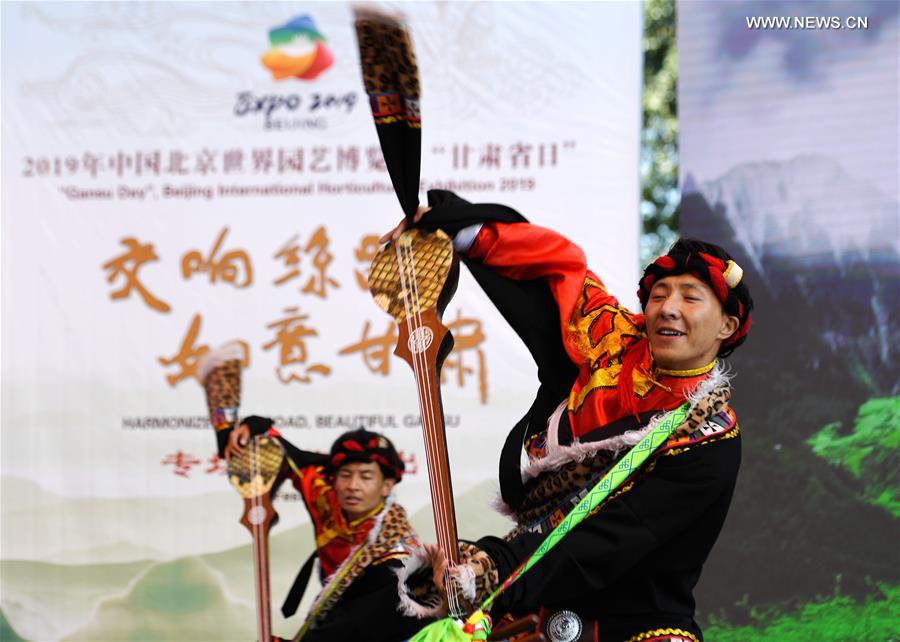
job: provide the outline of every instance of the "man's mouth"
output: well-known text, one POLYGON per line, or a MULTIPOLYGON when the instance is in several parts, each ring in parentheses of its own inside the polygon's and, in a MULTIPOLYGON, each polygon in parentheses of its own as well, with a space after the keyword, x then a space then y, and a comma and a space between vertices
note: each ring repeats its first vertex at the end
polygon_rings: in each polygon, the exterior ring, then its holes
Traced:
POLYGON ((657 334, 664 336, 676 337, 685 335, 685 333, 674 329, 666 328, 662 328, 657 331, 657 334))

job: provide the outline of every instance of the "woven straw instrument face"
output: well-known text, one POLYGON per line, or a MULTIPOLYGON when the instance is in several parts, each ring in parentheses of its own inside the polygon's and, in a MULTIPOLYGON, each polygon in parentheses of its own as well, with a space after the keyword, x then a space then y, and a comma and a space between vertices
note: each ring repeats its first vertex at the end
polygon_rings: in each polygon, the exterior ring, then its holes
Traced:
POLYGON ((390 243, 378 252, 372 263, 369 279, 369 288, 376 303, 398 322, 403 321, 409 316, 436 306, 449 273, 453 259, 453 248, 451 239, 442 231, 427 233, 417 229, 404 231, 397 241, 390 243))
POLYGON ((250 499, 261 496, 270 491, 284 460, 284 450, 280 443, 275 439, 265 436, 255 437, 252 443, 247 446, 242 456, 229 458, 227 466, 229 479, 239 494, 246 499, 250 499))

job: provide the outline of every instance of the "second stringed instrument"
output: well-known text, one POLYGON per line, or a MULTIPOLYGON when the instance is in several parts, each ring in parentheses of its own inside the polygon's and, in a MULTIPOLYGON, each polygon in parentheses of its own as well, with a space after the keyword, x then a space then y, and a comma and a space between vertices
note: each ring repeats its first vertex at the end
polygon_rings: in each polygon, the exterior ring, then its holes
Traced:
POLYGON ((257 617, 257 641, 262 642, 272 642, 268 544, 268 534, 271 527, 278 519, 271 500, 271 490, 282 467, 285 455, 283 448, 277 440, 266 436, 259 436, 250 439, 243 455, 231 457, 228 461, 228 477, 234 487, 244 500, 244 512, 240 521, 250 532, 252 541, 257 617))

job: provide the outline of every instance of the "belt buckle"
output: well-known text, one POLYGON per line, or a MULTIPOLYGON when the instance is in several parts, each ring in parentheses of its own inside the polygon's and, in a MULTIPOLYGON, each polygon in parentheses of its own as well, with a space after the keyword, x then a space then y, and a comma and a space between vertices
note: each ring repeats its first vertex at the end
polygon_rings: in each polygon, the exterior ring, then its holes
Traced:
POLYGON ((546 634, 551 642, 574 642, 580 638, 582 632, 583 626, 581 618, 575 613, 569 610, 562 610, 555 613, 547 620, 546 629, 546 634))

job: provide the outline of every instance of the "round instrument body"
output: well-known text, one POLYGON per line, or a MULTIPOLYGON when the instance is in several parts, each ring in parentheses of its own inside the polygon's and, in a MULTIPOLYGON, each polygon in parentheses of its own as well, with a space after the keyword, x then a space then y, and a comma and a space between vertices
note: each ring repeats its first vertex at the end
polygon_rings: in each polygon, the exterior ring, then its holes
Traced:
POLYGON ((229 479, 239 494, 246 499, 258 497, 270 491, 282 466, 285 456, 283 447, 276 439, 266 436, 260 436, 254 438, 240 457, 235 456, 230 458, 227 465, 229 479))
POLYGON ((399 323, 404 322, 408 316, 417 315, 430 308, 436 307, 439 311, 455 290, 458 273, 458 261, 455 257, 451 239, 442 231, 428 232, 418 229, 410 229, 402 233, 398 240, 389 243, 377 253, 372 263, 369 276, 369 288, 376 303, 399 323), (450 295, 445 294, 450 289, 450 295))

